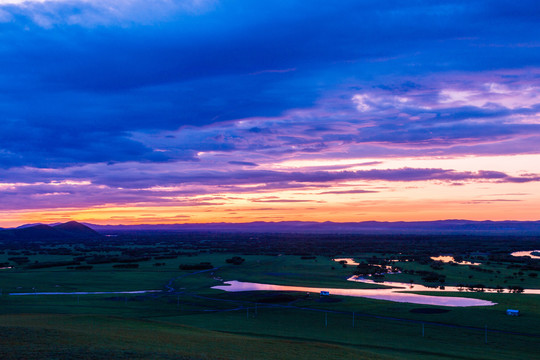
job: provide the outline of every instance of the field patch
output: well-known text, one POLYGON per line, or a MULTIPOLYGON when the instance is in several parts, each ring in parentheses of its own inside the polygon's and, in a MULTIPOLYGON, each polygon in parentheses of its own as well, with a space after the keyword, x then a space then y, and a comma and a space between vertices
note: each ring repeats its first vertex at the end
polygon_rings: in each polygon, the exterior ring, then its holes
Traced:
POLYGON ((415 308, 410 310, 411 313, 424 314, 441 314, 450 312, 452 310, 447 309, 437 308, 415 308))

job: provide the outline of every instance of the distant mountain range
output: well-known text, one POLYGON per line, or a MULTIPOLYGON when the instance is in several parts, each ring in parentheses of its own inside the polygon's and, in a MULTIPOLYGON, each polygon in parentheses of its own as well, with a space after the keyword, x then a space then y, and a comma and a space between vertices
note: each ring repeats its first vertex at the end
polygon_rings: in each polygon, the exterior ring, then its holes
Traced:
POLYGON ((0 239, 23 240, 34 239, 43 240, 66 239, 81 239, 100 238, 102 235, 89 227, 83 224, 71 220, 70 222, 52 225, 38 224, 30 224, 21 226, 17 228, 7 229, 0 229, 0 239))
POLYGON ((174 232, 198 232, 202 231, 215 232, 285 233, 397 233, 412 234, 416 233, 429 234, 460 234, 464 233, 485 234, 499 234, 540 235, 540 221, 480 221, 458 220, 443 220, 439 221, 411 222, 379 222, 375 221, 339 223, 335 222, 305 222, 299 221, 275 222, 225 223, 187 224, 132 225, 105 225, 85 224, 91 228, 103 234, 112 234, 122 232, 151 231, 174 232))
POLYGON ((50 225, 40 224, 29 224, 9 229, 0 229, 0 239, 24 240, 29 239, 94 239, 108 235, 132 232, 205 232, 258 233, 296 233, 387 234, 466 234, 487 235, 491 234, 504 235, 540 235, 540 221, 480 221, 458 220, 443 220, 439 221, 413 222, 379 222, 375 221, 339 223, 335 222, 304 222, 300 221, 278 222, 222 223, 190 224, 124 225, 99 225, 87 223, 70 222, 50 225))

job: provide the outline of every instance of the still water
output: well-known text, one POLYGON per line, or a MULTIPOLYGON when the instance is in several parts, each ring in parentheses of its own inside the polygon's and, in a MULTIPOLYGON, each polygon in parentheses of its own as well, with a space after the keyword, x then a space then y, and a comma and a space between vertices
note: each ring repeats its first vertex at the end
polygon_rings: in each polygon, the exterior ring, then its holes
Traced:
POLYGON ((118 294, 141 294, 152 293, 163 292, 163 290, 136 290, 134 291, 103 291, 87 292, 83 291, 77 292, 30 292, 12 293, 7 294, 13 296, 37 295, 95 295, 118 294))
MULTIPOLYGON (((403 284, 407 287, 394 288, 372 289, 349 289, 288 286, 235 281, 234 281, 226 281, 223 285, 219 285, 211 288, 232 292, 251 291, 291 291, 317 293, 323 291, 327 291, 332 295, 350 296, 409 303, 456 307, 485 306, 495 305, 496 303, 489 301, 479 299, 449 296, 442 296, 422 295, 413 293, 410 291, 424 291, 415 286, 411 289, 409 284, 403 284)), ((400 283, 391 283, 393 286, 400 283)), ((358 281, 357 278, 351 281, 358 281)), ((429 287, 429 291, 434 290, 429 287)), ((365 281, 370 283, 370 280, 365 281)))
POLYGON ((474 265, 476 266, 481 264, 479 263, 475 263, 467 261, 456 262, 453 256, 446 256, 440 255, 442 256, 435 257, 431 257, 432 260, 436 261, 440 261, 446 263, 454 262, 455 263, 459 265, 474 265))
MULTIPOLYGON (((388 286, 395 287, 395 291, 403 292, 404 291, 414 291, 449 292, 465 292, 463 293, 472 292, 477 292, 475 291, 471 291, 465 286, 460 287, 458 286, 446 286, 442 289, 439 287, 430 287, 418 284, 404 283, 398 282, 384 281, 384 283, 378 282, 371 280, 355 276, 353 276, 347 280, 351 281, 360 282, 370 284, 375 284, 388 286)), ((540 295, 540 289, 524 289, 521 294, 540 295)), ((481 292, 492 293, 497 293, 497 289, 485 288, 481 292)), ((500 289, 499 292, 504 293, 509 293, 509 289, 500 289)))
POLYGON ((332 260, 336 262, 340 262, 344 261, 346 265, 359 265, 359 263, 353 260, 355 259, 352 258, 336 258, 332 260))
POLYGON ((520 257, 523 256, 528 256, 532 258, 533 259, 540 259, 540 256, 534 255, 531 254, 534 252, 539 252, 540 254, 540 250, 532 250, 530 251, 520 251, 511 253, 512 256, 520 257))
MULTIPOLYGON (((449 286, 445 286, 444 289, 415 284, 386 281, 382 283, 356 276, 353 276, 348 279, 350 281, 387 286, 387 288, 377 289, 350 289, 289 286, 257 283, 236 281, 227 281, 222 285, 215 286, 211 288, 230 292, 253 291, 291 291, 315 293, 326 291, 333 295, 360 297, 398 302, 455 307, 486 306, 495 305, 496 303, 486 300, 455 296, 440 296, 416 294, 415 292, 423 291, 455 293, 475 293, 475 291, 470 291, 465 287, 449 286)), ((525 289, 522 294, 527 294, 540 295, 540 289, 525 289)), ((481 292, 497 292, 493 289, 485 289, 481 292)), ((505 289, 500 292, 509 292, 505 289)))

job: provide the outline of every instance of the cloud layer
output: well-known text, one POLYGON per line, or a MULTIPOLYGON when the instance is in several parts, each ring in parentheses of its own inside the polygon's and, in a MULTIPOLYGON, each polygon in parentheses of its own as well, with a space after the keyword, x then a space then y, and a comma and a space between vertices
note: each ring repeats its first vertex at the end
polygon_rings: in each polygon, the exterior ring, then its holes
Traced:
MULTIPOLYGON (((163 204, 176 201, 197 206, 196 197, 228 191, 234 193, 281 191, 320 186, 327 203, 332 195, 340 203, 348 195, 382 196, 389 191, 403 191, 404 198, 416 199, 397 183, 486 184, 493 187, 537 183, 540 170, 534 163, 514 171, 510 159, 540 154, 540 29, 537 25, 540 9, 538 2, 446 1, 341 1, 335 5, 326 2, 284 1, 271 2, 195 0, 146 2, 122 1, 0 0, 0 195, 3 210, 98 206, 106 204, 163 204), (491 167, 449 168, 443 163, 429 168, 411 160, 471 157, 500 157, 505 160, 491 167), (285 166, 281 164, 314 160, 327 165, 285 166), (180 193, 163 195, 154 187, 176 187, 180 193), (366 182, 368 189, 342 188, 353 182, 366 182), (404 159, 400 167, 388 165, 396 159, 404 159), (380 182, 386 191, 374 189, 380 182), (349 167, 336 164, 350 160, 349 167)), ((539 201, 540 193, 529 195, 530 203, 539 201)), ((300 203, 307 199, 287 198, 300 203)))

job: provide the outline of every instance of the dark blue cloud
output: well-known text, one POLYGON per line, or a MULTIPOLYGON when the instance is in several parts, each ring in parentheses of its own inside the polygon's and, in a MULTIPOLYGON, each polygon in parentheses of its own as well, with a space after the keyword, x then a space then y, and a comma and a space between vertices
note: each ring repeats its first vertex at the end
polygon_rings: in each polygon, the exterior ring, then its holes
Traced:
POLYGON ((240 161, 229 161, 228 163, 232 165, 249 166, 258 166, 258 164, 252 162, 240 161))
MULTIPOLYGON (((237 149, 236 145, 218 146, 211 140, 196 146, 189 144, 173 155, 159 151, 131 138, 132 131, 151 134, 188 125, 198 126, 242 118, 279 116, 291 109, 309 108, 334 97, 346 100, 360 90, 377 88, 397 94, 420 90, 422 85, 410 78, 454 71, 490 71, 539 67, 540 49, 534 45, 540 36, 540 29, 534 20, 538 18, 539 6, 536 2, 474 1, 373 1, 328 2, 282 1, 263 3, 248 1, 221 2, 200 13, 153 11, 147 16, 144 10, 126 12, 130 16, 106 20, 109 14, 90 4, 39 4, 28 11, 14 6, 0 8, 13 15, 13 21, 0 23, 0 166, 64 166, 100 162, 194 160, 199 149, 237 149), (71 26, 68 19, 74 15, 100 19, 95 23, 84 19, 71 26), (35 22, 32 13, 49 16, 47 25, 35 22)), ((501 125, 482 127, 478 125, 432 126, 436 123, 507 116, 509 109, 479 109, 475 107, 462 107, 437 114, 435 119, 425 120, 426 128, 414 128, 394 117, 384 117, 377 127, 352 140, 399 142, 462 138, 468 131, 498 137, 509 130, 501 125)), ((300 149, 286 151, 320 152, 328 148, 322 140, 306 140, 298 133, 279 139, 285 145, 298 145, 300 149)), ((311 133, 330 128, 334 118, 330 117, 311 133)), ((351 105, 336 104, 335 110, 351 109, 351 105)), ((532 131, 524 125, 509 131, 532 131)))
POLYGON ((93 183, 115 187, 136 188, 156 186, 187 185, 198 184, 223 186, 227 185, 260 184, 278 184, 283 188, 288 188, 296 183, 326 183, 356 180, 374 180, 408 182, 436 180, 449 182, 456 181, 488 181, 511 182, 528 182, 540 180, 539 174, 532 174, 519 177, 513 177, 499 171, 457 171, 449 169, 425 168, 403 168, 399 169, 378 169, 351 171, 316 171, 308 172, 298 171, 294 172, 263 170, 215 171, 168 172, 164 174, 138 173, 137 170, 96 175, 93 179, 93 183))

